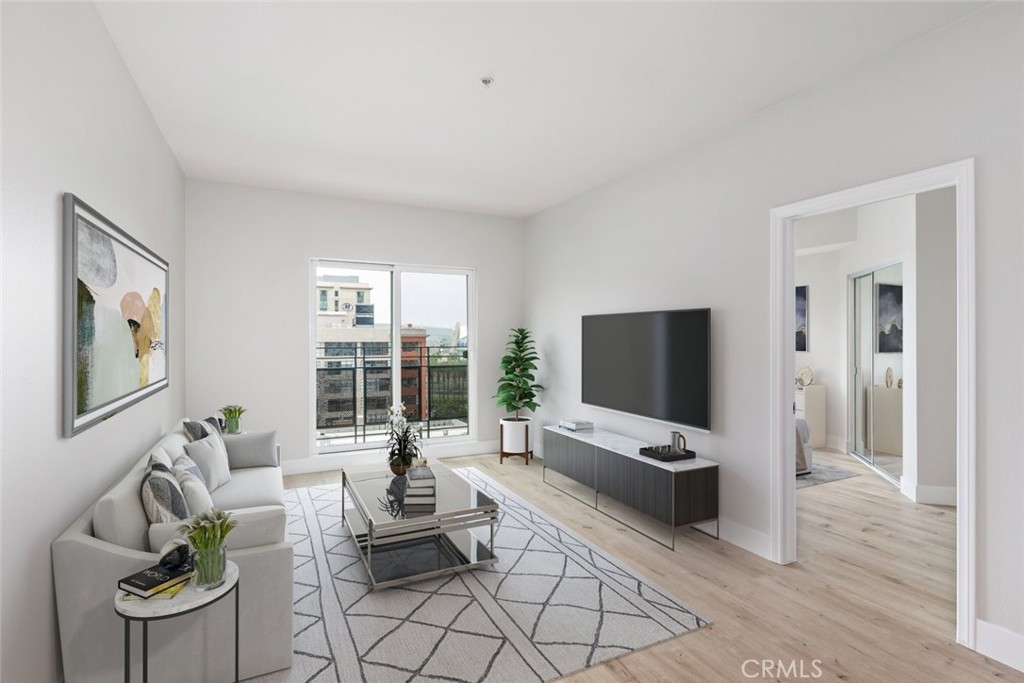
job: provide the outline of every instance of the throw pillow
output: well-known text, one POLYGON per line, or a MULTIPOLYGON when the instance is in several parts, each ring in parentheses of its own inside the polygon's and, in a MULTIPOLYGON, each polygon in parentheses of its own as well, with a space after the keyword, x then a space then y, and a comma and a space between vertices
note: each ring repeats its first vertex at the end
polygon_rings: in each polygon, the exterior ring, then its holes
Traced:
POLYGON ((228 452, 231 469, 236 469, 256 467, 279 467, 277 447, 277 431, 255 432, 237 435, 229 435, 225 437, 225 442, 228 452))
POLYGON ((144 509, 150 524, 181 521, 188 517, 188 509, 184 495, 173 473, 163 464, 151 459, 149 467, 143 479, 141 491, 141 496, 144 509))
POLYGON ((217 417, 209 417, 201 421, 196 421, 185 419, 183 425, 186 436, 191 443, 202 439, 214 434, 220 435, 221 431, 217 417))
POLYGON ((201 471, 208 490, 211 493, 231 479, 229 464, 224 442, 219 434, 212 434, 205 438, 185 445, 186 453, 198 466, 201 471))
POLYGON ((195 462, 186 455, 182 455, 175 461, 173 472, 184 495, 190 515, 195 515, 209 511, 214 505, 202 475, 201 470, 195 462))
POLYGON ((161 447, 156 447, 150 454, 149 466, 152 466, 155 462, 165 466, 169 472, 173 467, 172 461, 165 449, 161 447))
POLYGON ((207 482, 201 469, 196 462, 187 455, 183 454, 174 461, 173 468, 177 477, 177 470, 181 469, 190 473, 200 480, 206 488, 207 482))

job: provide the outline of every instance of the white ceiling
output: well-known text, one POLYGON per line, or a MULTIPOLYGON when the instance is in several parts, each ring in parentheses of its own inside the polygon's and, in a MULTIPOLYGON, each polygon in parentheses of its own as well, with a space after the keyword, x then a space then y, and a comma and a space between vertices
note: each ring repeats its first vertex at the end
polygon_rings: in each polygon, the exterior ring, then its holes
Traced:
POLYGON ((530 215, 749 118, 761 110, 979 9, 974 3, 533 4, 165 3, 98 3, 100 13, 186 176, 416 205, 515 216, 530 215), (479 84, 483 74, 495 77, 490 90, 479 84))

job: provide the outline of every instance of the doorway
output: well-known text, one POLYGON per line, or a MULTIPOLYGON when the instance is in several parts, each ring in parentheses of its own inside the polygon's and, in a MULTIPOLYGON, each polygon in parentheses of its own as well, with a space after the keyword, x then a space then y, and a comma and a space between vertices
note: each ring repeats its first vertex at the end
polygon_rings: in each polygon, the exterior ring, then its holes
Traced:
POLYGON ((956 370, 955 377, 956 417, 957 524, 956 641, 972 649, 976 648, 976 580, 974 530, 976 515, 976 486, 975 392, 974 159, 967 160, 813 198, 771 210, 771 340, 771 479, 772 513, 770 532, 772 558, 783 565, 796 561, 795 422, 790 407, 794 373, 793 333, 795 323, 794 224, 797 219, 947 187, 955 187, 956 199, 956 370))

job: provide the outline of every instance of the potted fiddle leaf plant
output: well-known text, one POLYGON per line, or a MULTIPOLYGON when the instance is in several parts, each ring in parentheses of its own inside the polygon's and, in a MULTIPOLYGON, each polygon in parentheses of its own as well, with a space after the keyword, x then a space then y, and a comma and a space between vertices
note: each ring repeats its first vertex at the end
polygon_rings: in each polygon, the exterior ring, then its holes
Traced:
POLYGON ((388 425, 387 460, 392 471, 397 476, 404 475, 415 459, 420 457, 420 450, 418 443, 421 437, 419 427, 414 427, 404 415, 404 405, 396 404, 389 409, 388 425))
POLYGON ((531 418, 521 415, 523 410, 535 411, 539 406, 536 400, 539 392, 545 388, 534 380, 539 358, 530 331, 525 328, 511 329, 504 356, 500 365, 502 372, 495 396, 497 405, 514 415, 500 419, 500 450, 503 458, 506 453, 529 456, 532 452, 531 418))

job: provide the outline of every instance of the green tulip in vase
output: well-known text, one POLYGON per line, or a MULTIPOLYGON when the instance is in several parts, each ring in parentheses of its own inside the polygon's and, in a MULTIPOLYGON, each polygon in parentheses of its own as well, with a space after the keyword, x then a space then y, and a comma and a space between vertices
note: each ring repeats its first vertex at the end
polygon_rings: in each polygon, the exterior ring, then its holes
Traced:
POLYGON ((238 405, 229 405, 220 409, 221 414, 225 417, 225 431, 229 434, 237 434, 240 430, 240 416, 247 410, 243 407, 238 405))
POLYGON ((208 512, 196 515, 179 527, 179 532, 185 534, 194 550, 193 563, 195 574, 193 581, 198 590, 210 590, 223 584, 226 565, 226 555, 225 538, 238 523, 230 518, 230 514, 213 507, 208 512))

